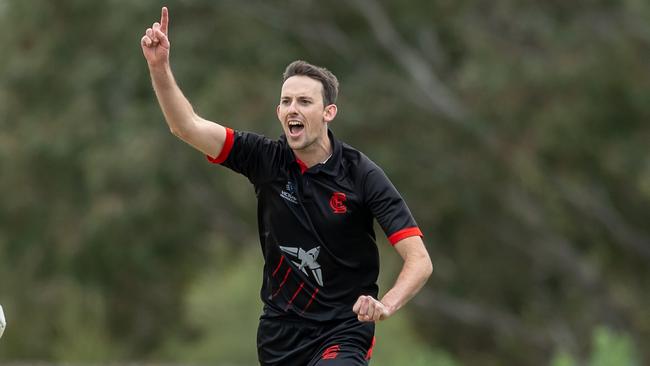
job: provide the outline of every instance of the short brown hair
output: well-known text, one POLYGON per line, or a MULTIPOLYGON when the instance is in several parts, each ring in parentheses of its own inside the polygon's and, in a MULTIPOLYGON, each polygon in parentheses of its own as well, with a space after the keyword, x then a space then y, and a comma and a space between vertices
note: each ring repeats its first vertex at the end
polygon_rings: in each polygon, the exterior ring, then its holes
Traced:
POLYGON ((338 95, 339 83, 335 75, 325 68, 313 65, 303 60, 296 60, 288 65, 284 72, 282 81, 283 83, 289 78, 293 76, 306 76, 319 81, 322 85, 323 89, 322 89, 324 105, 335 104, 338 95))

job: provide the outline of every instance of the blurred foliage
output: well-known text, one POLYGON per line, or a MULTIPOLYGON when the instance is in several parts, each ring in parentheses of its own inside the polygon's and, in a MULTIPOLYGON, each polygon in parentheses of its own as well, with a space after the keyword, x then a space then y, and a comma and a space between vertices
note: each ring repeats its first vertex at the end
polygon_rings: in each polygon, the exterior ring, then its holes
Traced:
MULTIPOLYGON (((632 341, 628 336, 617 333, 603 327, 599 327, 595 329, 593 336, 593 350, 588 363, 589 366, 609 366, 613 365, 628 366, 633 366, 640 365, 632 341)), ((560 352, 555 357, 551 366, 573 366, 579 364, 569 353, 560 352)))
POLYGON ((257 353, 255 332, 262 307, 259 298, 259 292, 255 285, 261 276, 263 261, 258 250, 247 250, 234 253, 226 248, 218 248, 212 258, 218 258, 213 268, 207 270, 194 283, 187 293, 188 330, 171 338, 156 358, 181 362, 198 362, 205 365, 213 364, 218 360, 226 360, 238 365, 253 365, 257 363, 257 353))
MULTIPOLYGON (((235 1, 169 0, 173 67, 178 82, 201 115, 233 127, 278 136, 274 112, 284 65, 299 58, 328 67, 340 78, 339 115, 331 126, 337 136, 362 150, 384 168, 405 197, 425 234, 436 272, 424 289, 397 317, 379 325, 375 364, 522 365, 573 364, 649 364, 650 296, 650 152, 650 70, 650 3, 637 0, 552 1, 416 0, 407 3, 369 0, 317 2, 313 0, 235 1)), ((214 166, 169 134, 154 97, 138 43, 145 29, 159 17, 159 1, 0 0, 0 243, 0 300, 10 322, 0 345, 0 360, 44 360, 82 362, 153 360, 253 362, 261 263, 257 241, 254 194, 246 179, 214 166)), ((382 240, 382 289, 389 287, 399 266, 398 255, 382 240)))

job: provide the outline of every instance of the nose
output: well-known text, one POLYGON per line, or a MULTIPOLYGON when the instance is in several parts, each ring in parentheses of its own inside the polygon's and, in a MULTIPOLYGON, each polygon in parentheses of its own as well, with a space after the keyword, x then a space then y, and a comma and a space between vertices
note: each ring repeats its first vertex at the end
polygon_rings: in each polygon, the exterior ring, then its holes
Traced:
POLYGON ((287 113, 290 115, 297 114, 297 102, 294 100, 293 99, 289 105, 288 105, 287 109, 287 113))

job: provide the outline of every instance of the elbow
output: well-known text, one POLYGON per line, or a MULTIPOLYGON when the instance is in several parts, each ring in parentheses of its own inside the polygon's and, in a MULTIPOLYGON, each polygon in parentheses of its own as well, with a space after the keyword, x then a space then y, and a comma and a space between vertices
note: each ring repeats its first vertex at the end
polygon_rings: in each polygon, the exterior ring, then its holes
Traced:
POLYGON ((424 275, 425 281, 432 275, 433 271, 433 265, 431 260, 428 254, 427 254, 425 258, 424 271, 424 275))
POLYGON ((426 282, 433 272, 433 265, 430 257, 428 252, 425 250, 422 254, 421 252, 420 263, 421 273, 423 278, 423 282, 426 282))
POLYGON ((176 127, 170 127, 170 132, 175 136, 181 139, 182 139, 186 136, 186 132, 183 131, 183 130, 176 127))
POLYGON ((171 123, 169 124, 170 132, 175 136, 183 140, 187 140, 187 138, 189 138, 192 133, 193 124, 193 120, 189 122, 181 123, 171 123))
POLYGON ((196 128, 196 121, 198 117, 192 112, 191 114, 180 116, 173 118, 168 117, 167 122, 171 133, 175 136, 183 140, 185 140, 191 136, 196 128))

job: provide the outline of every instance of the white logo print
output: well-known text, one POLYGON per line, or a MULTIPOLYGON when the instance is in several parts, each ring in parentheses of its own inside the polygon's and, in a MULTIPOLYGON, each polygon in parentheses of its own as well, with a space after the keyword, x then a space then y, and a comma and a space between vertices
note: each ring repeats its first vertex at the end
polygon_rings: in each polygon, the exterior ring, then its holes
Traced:
POLYGON ((295 184, 294 182, 290 181, 288 181, 284 190, 281 191, 280 196, 286 200, 296 204, 297 202, 295 184))
POLYGON ((286 247, 280 246, 280 249, 284 252, 289 254, 296 259, 300 260, 300 263, 292 260, 292 263, 297 266, 305 275, 309 275, 308 274, 305 268, 306 266, 310 269, 313 276, 316 280, 319 285, 323 287, 322 273, 320 264, 316 260, 318 257, 320 251, 320 247, 316 247, 308 251, 304 251, 302 248, 292 247, 286 247))

